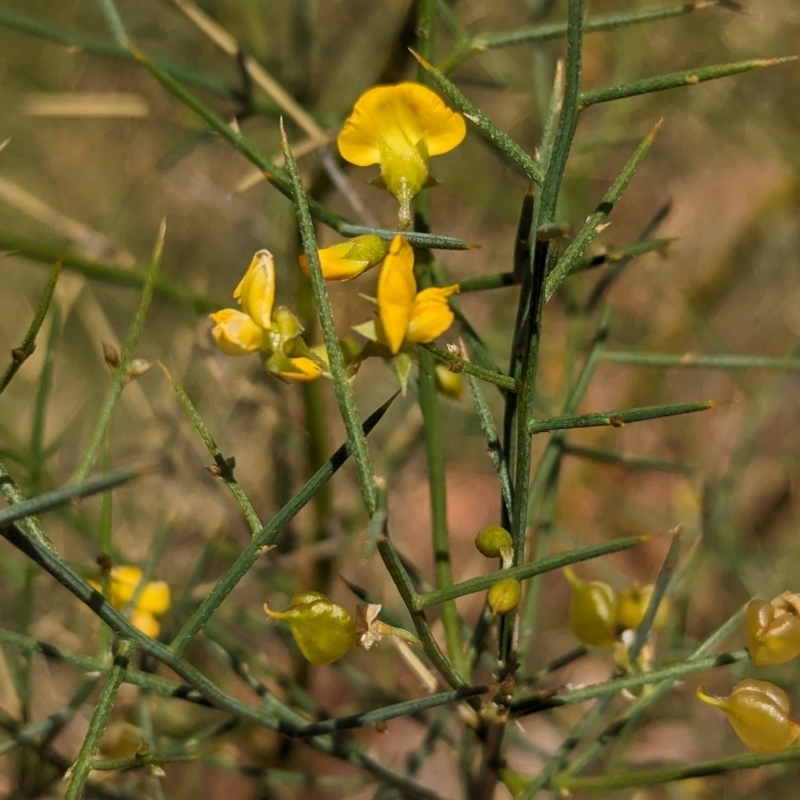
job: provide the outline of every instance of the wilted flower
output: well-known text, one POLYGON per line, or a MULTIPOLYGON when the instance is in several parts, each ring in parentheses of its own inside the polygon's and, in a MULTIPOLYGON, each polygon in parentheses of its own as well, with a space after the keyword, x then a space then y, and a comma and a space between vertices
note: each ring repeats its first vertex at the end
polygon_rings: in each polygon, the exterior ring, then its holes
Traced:
MULTIPOLYGON (((327 280, 348 280, 354 278, 383 261, 389 248, 389 243, 374 234, 365 234, 335 245, 320 249, 318 253, 323 277, 327 280)), ((303 255, 298 259, 305 274, 309 274, 309 267, 307 257, 303 255)))
MULTIPOLYGON (((158 619, 168 611, 170 604, 170 592, 168 584, 163 581, 150 581, 139 588, 142 581, 142 572, 137 566, 125 565, 112 568, 110 575, 109 601, 116 609, 124 609, 132 600, 138 590, 138 595, 130 615, 130 621, 138 629, 152 638, 158 637, 160 630, 158 619)), ((100 583, 90 579, 90 584, 99 591, 101 587, 100 583)))
POLYGON ((431 156, 447 153, 462 142, 466 134, 466 125, 462 116, 450 110, 434 92, 424 86, 414 83, 401 83, 396 85, 375 87, 367 91, 359 98, 338 137, 339 150, 344 159, 358 166, 380 164, 382 183, 400 204, 400 220, 403 228, 411 222, 410 202, 425 186, 429 179, 428 161, 431 156))

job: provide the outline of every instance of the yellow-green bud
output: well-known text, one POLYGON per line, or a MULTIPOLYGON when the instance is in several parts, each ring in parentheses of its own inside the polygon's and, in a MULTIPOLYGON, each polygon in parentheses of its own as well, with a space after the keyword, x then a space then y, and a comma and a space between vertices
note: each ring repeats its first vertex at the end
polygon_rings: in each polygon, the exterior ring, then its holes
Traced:
POLYGON ((350 614, 345 608, 318 592, 308 591, 297 594, 293 597, 289 608, 282 612, 272 611, 265 603, 264 610, 270 617, 287 623, 302 654, 313 664, 322 665, 330 663, 340 658, 355 645, 357 638, 356 626, 350 614))
POLYGON ((461 374, 450 369, 444 364, 438 362, 435 366, 435 377, 437 390, 444 395, 456 399, 460 399, 463 392, 463 378, 461 374))
POLYGON ((519 581, 514 578, 505 578, 495 583, 489 590, 487 594, 487 604, 494 615, 504 615, 515 609, 519 604, 521 593, 521 586, 519 581))
POLYGON ((505 529, 497 525, 489 525, 480 530, 475 539, 475 545, 478 551, 488 558, 494 558, 498 557, 502 558, 504 568, 510 565, 512 554, 512 548, 513 542, 510 533, 505 529))
POLYGON ((584 582, 578 578, 571 568, 565 567, 564 572, 573 589, 569 610, 569 625, 575 636, 584 644, 596 646, 609 646, 614 643, 616 635, 617 609, 617 597, 615 591, 607 583, 599 581, 584 582))
POLYGON ((782 750, 794 743, 800 733, 800 725, 789 716, 789 703, 786 693, 780 688, 769 682, 753 679, 746 679, 736 684, 727 698, 720 698, 707 695, 702 688, 698 688, 697 695, 700 700, 724 711, 735 732, 744 744, 750 749, 762 752, 774 752, 782 750))
MULTIPOLYGON (((643 619, 649 605, 654 589, 654 584, 644 584, 637 583, 620 591, 618 597, 617 620, 619 626, 625 629, 637 630, 643 619)), ((662 598, 651 628, 656 629, 663 627, 669 617, 670 609, 667 598, 662 598)))

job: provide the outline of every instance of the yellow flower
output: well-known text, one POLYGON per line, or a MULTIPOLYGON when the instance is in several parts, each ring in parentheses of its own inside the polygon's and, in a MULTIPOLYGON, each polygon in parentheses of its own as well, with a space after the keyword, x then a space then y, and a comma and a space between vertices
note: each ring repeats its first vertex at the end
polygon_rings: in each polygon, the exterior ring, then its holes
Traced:
POLYGON ((232 295, 240 302, 241 309, 223 309, 209 316, 215 324, 211 334, 220 348, 227 355, 238 356, 261 351, 264 366, 270 372, 285 379, 304 381, 313 380, 324 372, 321 363, 326 363, 326 358, 307 347, 300 338, 303 328, 296 316, 288 309, 282 306, 274 307, 276 286, 274 259, 269 251, 261 250, 255 253, 245 274, 232 295), (284 347, 293 347, 293 355, 287 355, 284 347))
POLYGON ((393 355, 397 354, 404 343, 422 343, 431 342, 448 329, 453 322, 454 316, 447 303, 447 297, 458 292, 458 285, 425 289, 418 293, 413 271, 414 265, 413 249, 402 235, 398 234, 392 242, 378 281, 377 296, 380 326, 386 343, 393 355))
MULTIPOLYGON (((373 234, 366 234, 338 244, 318 250, 323 277, 327 280, 348 280, 356 277, 365 271, 379 264, 385 258, 388 248, 388 242, 373 234)), ((303 255, 298 259, 304 272, 309 275, 309 267, 307 257, 303 255)))
POLYGON ((401 224, 406 225, 410 222, 410 202, 424 187, 428 179, 428 161, 430 157, 446 153, 458 146, 466 136, 466 125, 463 116, 450 110, 433 91, 417 83, 402 83, 395 85, 374 87, 359 97, 338 138, 339 150, 344 159, 358 166, 380 164, 382 180, 385 186, 399 201, 401 224))
POLYGON ((220 349, 228 355, 236 356, 247 355, 261 349, 264 344, 264 330, 255 323, 251 317, 240 311, 233 309, 224 309, 209 316, 215 325, 212 331, 212 335, 220 349))
MULTIPOLYGON (((170 592, 168 584, 163 581, 151 581, 142 586, 130 615, 131 623, 146 635, 155 638, 160 633, 160 625, 157 618, 164 615, 168 611, 170 604, 170 592)), ((109 600, 116 609, 124 609, 133 599, 142 580, 142 572, 137 566, 125 565, 112 568, 110 575, 110 583, 109 600)), ((90 580, 90 584, 99 591, 101 587, 98 581, 90 580)))
POLYGON ((261 329, 270 330, 272 326, 272 312, 275 295, 275 275, 274 258, 268 250, 259 250, 254 255, 246 273, 234 292, 232 297, 240 301, 243 312, 249 316, 261 329))

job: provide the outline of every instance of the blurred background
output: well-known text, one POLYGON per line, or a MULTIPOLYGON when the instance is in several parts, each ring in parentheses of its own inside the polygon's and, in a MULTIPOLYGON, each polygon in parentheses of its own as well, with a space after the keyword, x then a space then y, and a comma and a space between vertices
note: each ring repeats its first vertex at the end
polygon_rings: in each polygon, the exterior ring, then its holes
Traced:
MULTIPOLYGON (((189 394, 262 520, 268 520, 345 438, 329 385, 302 388, 265 377, 255 359, 228 359, 214 347, 206 311, 231 305, 231 294, 257 248, 272 250, 278 269, 278 300, 310 318, 308 288, 297 265, 298 243, 293 208, 249 163, 133 62, 118 57, 97 4, 83 0, 3 0, 0 4, 0 141, 9 139, 0 160, 0 354, 19 346, 43 292, 54 255, 67 245, 69 254, 125 270, 147 265, 162 217, 168 222, 161 276, 181 288, 177 296, 156 295, 135 355, 163 363, 189 394)), ((593 107, 582 115, 566 178, 559 216, 577 231, 650 127, 663 117, 660 135, 592 251, 630 244, 665 204, 670 211, 654 235, 675 239, 666 250, 636 258, 611 288, 609 349, 620 350, 797 356, 800 336, 800 67, 790 63, 709 83, 593 107)), ((556 511, 554 547, 564 548, 682 525, 703 544, 675 599, 681 618, 661 646, 680 657, 751 597, 799 589, 800 376, 793 371, 682 369, 603 363, 581 408, 587 412, 710 398, 720 406, 703 414, 573 434, 571 442, 671 464, 662 470, 564 457, 556 511)), ((164 546, 155 573, 181 592, 205 553, 205 567, 188 600, 200 599, 248 541, 248 528, 224 485, 203 468, 212 460, 162 372, 156 367, 126 388, 110 429, 108 463, 114 467, 163 456, 169 471, 114 494, 113 539, 117 561, 142 563, 159 535, 164 546)), ((139 291, 65 268, 36 352, 0 399, 0 458, 27 494, 63 484, 79 463, 110 381, 100 342, 121 346, 139 300, 139 291), (52 385, 39 458, 32 451, 33 410, 53 324, 52 385)), ((375 83, 412 79, 413 5, 405 0, 206 1, 200 7, 308 111, 332 141, 357 96, 375 83)), ((365 519, 352 465, 346 465, 321 500, 300 514, 214 618, 255 664, 292 671, 292 651, 260 610, 265 599, 282 608, 294 591, 325 576, 331 596, 351 607, 354 600, 339 574, 366 588, 398 614, 403 606, 378 560, 363 558, 365 519)), ((795 54, 800 37, 800 5, 794 0, 704 7, 674 19, 586 36, 583 85, 592 88, 715 63, 795 54)), ((479 249, 435 253, 450 280, 509 270, 524 180, 472 133, 460 149, 433 162, 432 230, 480 245, 479 249)), ((275 160, 280 153, 277 105, 191 20, 180 2, 119 0, 118 8, 135 45, 174 67, 193 92, 275 160)), ((475 105, 531 153, 537 147, 561 39, 472 55, 450 76, 475 105)), ((499 491, 469 394, 441 401, 455 580, 488 570, 471 543, 480 526, 499 521, 499 491)), ((391 530, 399 548, 429 579, 432 575, 427 479, 419 413, 411 395, 398 399, 370 439, 379 471, 388 477, 391 530)), ((694 677, 654 709, 625 752, 628 763, 678 763, 718 757, 741 748, 720 714, 694 701, 694 677)), ((248 731, 224 740, 211 761, 167 770, 165 796, 313 797, 316 791, 261 781, 235 765, 273 765, 284 756, 275 736, 248 731)), ((329 713, 342 713, 421 693, 415 677, 388 646, 312 672, 303 679, 329 713)), ((546 311, 540 390, 544 413, 557 410, 573 368, 563 354, 594 333, 570 312, 603 274, 593 270, 572 278, 546 311)), ((32 635, 75 652, 95 652, 98 622, 46 575, 36 577, 32 635)), ((792 766, 638 792, 635 797, 786 797, 798 774, 792 766)), ((67 561, 89 573, 98 554, 99 499, 45 518, 46 529, 67 561)), ((503 368, 507 363, 517 288, 463 296, 462 308, 503 368)), ((571 707, 524 721, 512 745, 511 766, 531 773, 584 711, 571 707)), ((575 645, 566 622, 568 587, 561 574, 546 577, 532 670, 575 645)), ((459 0, 449 6, 470 36, 531 25, 531 8, 522 0, 459 0)), ((619 585, 655 579, 668 543, 661 540, 578 570, 619 585)), ((330 288, 340 334, 370 317, 376 272, 330 288)), ((80 678, 76 670, 35 660, 34 720, 60 707, 80 678)), ((17 630, 24 558, 3 543, 0 547, 0 626, 17 630)), ((416 721, 392 722, 389 735, 370 734, 377 757, 395 768, 426 732, 416 721)), ((366 183, 376 172, 339 163, 353 191, 383 228, 394 225, 394 200, 366 183)), ((354 384, 364 417, 396 390, 395 377, 385 365, 369 362, 354 384)), ((323 202, 355 223, 364 221, 328 180, 313 149, 299 159, 304 178, 323 202)), ((452 749, 440 743, 419 776, 448 797, 459 797, 452 749)), ((184 736, 214 715, 161 700, 158 723, 164 736, 184 736)), ((613 667, 600 652, 571 666, 558 681, 603 680, 613 667)), ((18 653, 0 648, 0 706, 13 715, 18 709, 10 678, 18 653)), ((229 691, 252 696, 198 645, 191 656, 229 691)), ((89 705, 55 743, 58 751, 74 755, 92 712, 89 705)), ((655 2, 594 0, 589 15, 653 7, 655 2)), ((798 669, 788 664, 771 674, 800 707, 798 669)), ((702 676, 708 690, 727 694, 736 672, 702 676)), ((0 794, 14 789, 14 761, 0 756, 0 794)), ((458 602, 467 622, 474 623, 484 598, 475 595, 458 602)), ((442 60, 455 44, 442 24, 436 54, 442 60)), ((314 754, 314 773, 330 774, 343 768, 314 754)), ((290 119, 288 135, 297 148, 309 137, 290 119)), ((564 20, 567 2, 556 0, 545 21, 564 20)), ((321 244, 338 242, 336 233, 319 226, 321 244)), ((501 398, 487 391, 499 415, 501 398)))

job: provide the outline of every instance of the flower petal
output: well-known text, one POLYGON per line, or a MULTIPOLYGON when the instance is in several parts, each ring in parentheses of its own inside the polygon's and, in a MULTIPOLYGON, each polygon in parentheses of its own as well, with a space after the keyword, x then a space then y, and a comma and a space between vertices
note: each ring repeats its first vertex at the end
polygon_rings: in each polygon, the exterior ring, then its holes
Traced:
POLYGON ((279 373, 283 378, 300 382, 307 382, 317 379, 322 373, 322 368, 311 359, 306 357, 290 358, 291 365, 295 368, 295 371, 287 371, 279 373))
POLYGON ((212 334, 217 344, 225 354, 235 356, 247 355, 260 349, 264 341, 264 332, 253 320, 248 314, 232 309, 224 309, 209 316, 215 324, 212 334))
POLYGON ((163 581, 151 581, 145 585, 139 596, 136 606, 136 610, 143 613, 148 613, 154 616, 160 616, 166 613, 170 606, 170 590, 168 584, 163 581))
POLYGON ((274 258, 268 250, 259 250, 254 255, 244 277, 234 292, 234 298, 240 300, 243 312, 249 315, 258 326, 265 330, 270 330, 272 325, 271 318, 275 295, 275 277, 274 258))
POLYGON ((399 156, 410 157, 421 141, 425 139, 427 156, 437 155, 453 150, 466 136, 466 126, 462 116, 450 110, 435 93, 426 87, 415 83, 401 83, 396 85, 376 87, 367 91, 357 101, 338 138, 339 150, 345 160, 362 167, 381 162, 381 144, 399 156))
POLYGON ((131 613, 130 621, 133 626, 147 636, 151 638, 157 638, 160 632, 160 625, 154 616, 147 612, 135 611, 131 613))
POLYGON ((405 337, 411 315, 416 293, 416 283, 413 272, 414 260, 413 249, 402 235, 398 234, 392 242, 380 274, 377 289, 377 297, 380 322, 388 345, 393 355, 399 351, 405 337))
POLYGON ((458 292, 458 285, 453 285, 446 287, 434 287, 421 291, 414 299, 406 334, 406 339, 410 342, 424 343, 431 342, 448 329, 453 323, 454 315, 447 302, 446 298, 452 294, 458 292))
MULTIPOLYGON (((377 265, 384 259, 388 249, 388 244, 381 238, 373 234, 366 234, 344 242, 318 250, 323 277, 327 280, 348 280, 356 277, 368 269, 377 265)), ((299 260, 303 270, 308 276, 309 268, 307 257, 303 254, 299 260)))

